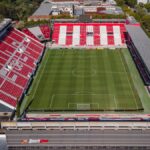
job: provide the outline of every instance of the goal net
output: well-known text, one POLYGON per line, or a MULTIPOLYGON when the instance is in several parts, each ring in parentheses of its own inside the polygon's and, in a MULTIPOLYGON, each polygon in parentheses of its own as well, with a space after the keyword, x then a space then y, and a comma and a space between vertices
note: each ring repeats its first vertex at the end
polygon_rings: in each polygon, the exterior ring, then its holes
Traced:
POLYGON ((91 108, 90 104, 77 104, 77 110, 90 110, 91 108))

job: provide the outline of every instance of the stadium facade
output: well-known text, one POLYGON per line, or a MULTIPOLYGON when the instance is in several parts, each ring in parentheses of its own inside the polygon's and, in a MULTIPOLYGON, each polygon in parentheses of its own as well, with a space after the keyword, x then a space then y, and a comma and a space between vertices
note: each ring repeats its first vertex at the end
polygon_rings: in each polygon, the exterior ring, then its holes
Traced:
POLYGON ((9 150, 29 150, 33 149, 48 150, 55 149, 55 150, 59 149, 64 150, 68 149, 70 150, 74 149, 85 150, 85 149, 92 150, 96 150, 100 149, 105 150, 134 150, 150 150, 149 137, 150 127, 149 123, 143 122, 144 123, 138 122, 39 122, 41 123, 33 122, 19 122, 15 123, 11 122, 2 122, 2 128, 7 130, 6 132, 7 142, 9 150), (14 138, 15 135, 15 140, 14 138))

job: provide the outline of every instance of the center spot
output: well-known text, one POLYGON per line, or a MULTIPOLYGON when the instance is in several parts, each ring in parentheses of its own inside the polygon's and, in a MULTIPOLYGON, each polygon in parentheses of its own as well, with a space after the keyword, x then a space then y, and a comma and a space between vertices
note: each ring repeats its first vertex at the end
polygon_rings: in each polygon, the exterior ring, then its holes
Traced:
POLYGON ((72 74, 77 77, 90 77, 95 76, 97 72, 96 71, 95 69, 89 69, 91 70, 85 69, 81 69, 75 68, 77 69, 72 70, 72 74))

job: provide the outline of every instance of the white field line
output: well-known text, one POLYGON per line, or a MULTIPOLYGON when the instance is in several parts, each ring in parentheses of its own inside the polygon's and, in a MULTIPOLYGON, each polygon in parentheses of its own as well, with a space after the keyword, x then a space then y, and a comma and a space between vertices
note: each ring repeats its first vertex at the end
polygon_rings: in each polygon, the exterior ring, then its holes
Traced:
MULTIPOLYGON (((83 94, 81 93, 76 93, 72 94, 53 94, 51 98, 51 103, 50 101, 49 107, 52 108, 53 101, 55 97, 55 96, 60 95, 111 95, 109 96, 113 97, 115 96, 112 94, 93 94, 89 93, 91 94, 87 93, 88 94, 84 93, 83 94)), ((99 104, 97 103, 88 103, 84 102, 86 103, 83 102, 81 103, 68 103, 68 108, 70 108, 70 105, 75 105, 77 107, 78 104, 96 104, 98 107, 99 109, 99 104)))
POLYGON ((74 106, 72 105, 76 106, 76 110, 77 109, 79 105, 92 105, 92 104, 97 106, 98 110, 99 108, 99 103, 85 103, 81 102, 83 103, 68 103, 68 107, 69 109, 71 105, 74 106))
POLYGON ((50 110, 52 107, 53 102, 55 95, 56 94, 53 94, 51 98, 50 106, 49 104, 50 110))
POLYGON ((96 72, 98 73, 105 74, 103 73, 108 74, 124 74, 124 72, 111 71, 100 71, 96 72))
POLYGON ((107 96, 111 95, 109 96, 114 96, 114 94, 107 94, 103 93, 105 94, 100 94, 88 93, 77 93, 71 94, 65 93, 67 94, 63 93, 65 94, 53 94, 56 95, 109 95, 107 96))
POLYGON ((120 53, 119 51, 121 61, 124 69, 126 73, 129 85, 132 92, 133 98, 134 96, 134 100, 137 110, 138 108, 135 96, 133 92, 133 90, 131 86, 130 80, 129 79, 128 74, 126 70, 120 53))
MULTIPOLYGON (((32 97, 33 100, 34 97, 36 92, 42 77, 47 63, 50 55, 50 53, 46 61, 41 73, 40 76, 39 80, 38 80, 35 88, 34 93, 32 97)), ((41 64, 39 70, 40 71, 41 68, 41 64)), ((36 79, 38 76, 37 74, 36 79)), ((39 74, 39 72, 37 73, 39 74)), ((45 56, 46 56, 46 55, 45 54, 45 56)))
POLYGON ((116 97, 114 95, 114 100, 116 108, 117 110, 117 104, 116 97))

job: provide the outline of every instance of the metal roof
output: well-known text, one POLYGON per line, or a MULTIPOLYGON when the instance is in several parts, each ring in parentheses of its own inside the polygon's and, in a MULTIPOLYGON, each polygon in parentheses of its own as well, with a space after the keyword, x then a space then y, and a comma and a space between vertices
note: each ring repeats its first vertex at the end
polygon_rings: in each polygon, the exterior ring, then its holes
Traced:
POLYGON ((150 72, 150 40, 146 34, 140 26, 128 25, 126 25, 127 32, 128 32, 134 44, 134 45, 138 51, 140 55, 148 69, 150 72))
POLYGON ((67 2, 63 1, 61 1, 55 2, 54 0, 54 2, 50 0, 46 0, 44 1, 43 1, 38 9, 34 12, 32 16, 47 16, 51 14, 49 13, 51 13, 53 8, 51 7, 55 6, 59 8, 60 7, 72 7, 74 4, 79 5, 79 2, 75 1, 65 1, 67 2))
POLYGON ((32 16, 39 16, 44 15, 42 16, 46 15, 49 15, 51 12, 51 7, 52 7, 51 3, 42 3, 38 9, 36 10, 32 16))
POLYGON ((10 24, 12 20, 8 18, 6 18, 1 22, 0 23, 0 31, 4 29, 8 24, 10 24))
POLYGON ((0 112, 12 112, 13 110, 6 106, 2 104, 0 104, 0 112))

